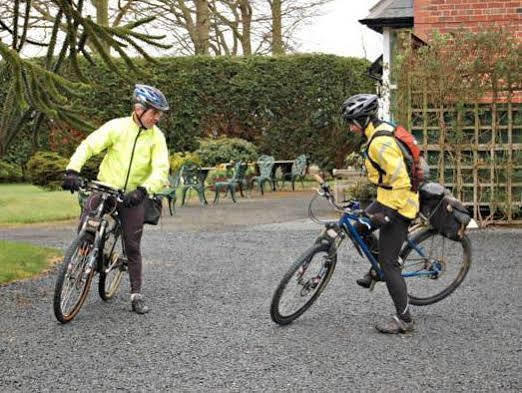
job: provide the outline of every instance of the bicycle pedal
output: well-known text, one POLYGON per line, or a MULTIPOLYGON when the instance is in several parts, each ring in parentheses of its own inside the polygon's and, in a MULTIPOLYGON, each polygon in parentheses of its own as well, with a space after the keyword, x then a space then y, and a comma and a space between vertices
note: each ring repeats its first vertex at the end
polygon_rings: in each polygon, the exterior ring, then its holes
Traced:
POLYGON ((369 290, 370 292, 374 290, 377 280, 372 280, 370 284, 369 290))

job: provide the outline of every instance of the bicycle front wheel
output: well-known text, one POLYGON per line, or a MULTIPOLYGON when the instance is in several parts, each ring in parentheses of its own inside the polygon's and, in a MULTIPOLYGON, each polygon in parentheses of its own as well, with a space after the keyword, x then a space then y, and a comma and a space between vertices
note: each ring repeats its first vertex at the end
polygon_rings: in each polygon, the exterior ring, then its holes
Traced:
POLYGON ((285 325, 290 323, 301 315, 312 305, 322 292, 328 283, 334 271, 337 259, 337 254, 329 255, 330 245, 324 243, 315 245, 306 251, 291 267, 283 277, 274 294, 271 303, 270 314, 273 321, 281 325, 285 325))
POLYGON ((421 306, 433 304, 449 296, 462 283, 468 272, 472 261, 472 250, 469 238, 465 236, 459 241, 453 241, 439 234, 433 230, 425 230, 414 236, 411 240, 424 253, 423 257, 409 244, 403 249, 401 256, 403 263, 402 275, 407 277, 407 284, 410 304, 421 306))
POLYGON ((64 260, 59 272, 55 286, 53 306, 55 317, 62 323, 70 322, 78 313, 88 294, 92 278, 94 274, 94 268, 88 269, 88 262, 91 256, 93 249, 93 242, 92 237, 85 234, 76 238, 68 248, 65 254, 64 260))

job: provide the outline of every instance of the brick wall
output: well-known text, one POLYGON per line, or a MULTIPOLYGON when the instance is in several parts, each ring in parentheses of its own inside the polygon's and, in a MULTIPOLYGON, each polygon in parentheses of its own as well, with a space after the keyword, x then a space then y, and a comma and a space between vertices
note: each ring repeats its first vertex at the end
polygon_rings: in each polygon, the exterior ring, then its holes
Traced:
POLYGON ((455 29, 464 28, 475 32, 496 26, 508 29, 514 32, 519 39, 522 40, 522 0, 499 0, 495 1, 487 0, 414 0, 414 26, 415 34, 424 40, 428 39, 433 30, 437 30, 441 32, 448 32, 455 29))

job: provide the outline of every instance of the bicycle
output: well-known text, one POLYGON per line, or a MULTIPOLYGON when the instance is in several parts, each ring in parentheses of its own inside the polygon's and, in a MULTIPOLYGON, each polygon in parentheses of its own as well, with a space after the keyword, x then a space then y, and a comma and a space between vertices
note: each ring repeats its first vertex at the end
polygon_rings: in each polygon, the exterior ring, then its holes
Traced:
POLYGON ((95 273, 99 273, 98 294, 105 301, 112 299, 118 291, 123 274, 127 269, 127 260, 123 241, 121 237, 122 229, 117 209, 118 204, 123 201, 123 191, 114 189, 99 182, 81 179, 80 191, 84 194, 97 193, 100 201, 98 207, 90 212, 89 216, 85 219, 77 236, 66 250, 63 263, 59 271, 55 286, 53 305, 55 317, 62 323, 68 323, 77 315, 87 297, 95 273))
MULTIPOLYGON (((329 282, 335 269, 338 251, 346 239, 350 239, 359 255, 364 256, 370 261, 375 278, 369 290, 373 290, 375 282, 384 280, 383 272, 368 246, 356 230, 352 222, 358 222, 371 229, 371 219, 360 207, 358 201, 351 201, 343 206, 338 205, 328 186, 320 180, 321 187, 310 203, 308 209, 309 216, 314 222, 324 224, 324 228, 311 247, 304 252, 292 265, 283 277, 273 295, 270 308, 271 319, 279 325, 289 324, 303 314, 317 299, 329 282), (331 206, 342 215, 338 221, 320 221, 313 215, 312 206, 315 199, 320 196, 326 198, 331 206)), ((472 260, 470 239, 465 235, 457 242, 442 236, 425 221, 421 220, 410 227, 408 237, 400 252, 399 262, 402 267, 402 276, 408 280, 408 292, 410 304, 421 306, 433 304, 449 296, 463 281, 470 268, 472 260), (440 250, 434 246, 442 246, 440 250)))

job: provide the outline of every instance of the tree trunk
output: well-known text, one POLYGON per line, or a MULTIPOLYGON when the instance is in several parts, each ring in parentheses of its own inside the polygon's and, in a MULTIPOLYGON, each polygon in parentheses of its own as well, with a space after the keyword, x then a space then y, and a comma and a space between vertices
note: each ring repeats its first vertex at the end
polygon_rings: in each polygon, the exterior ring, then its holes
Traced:
POLYGON ((284 50, 282 36, 282 19, 281 0, 272 0, 271 4, 272 18, 272 55, 279 55, 284 54, 284 50))
MULTIPOLYGON (((96 22, 98 25, 108 27, 109 25, 108 0, 94 0, 93 3, 96 9, 96 22)), ((101 43, 103 47, 107 52, 110 56, 110 48, 107 42, 103 41, 101 43)))
POLYGON ((209 43, 210 21, 210 15, 208 3, 208 0, 196 0, 196 32, 195 51, 195 55, 202 54, 206 55, 209 54, 209 43))
POLYGON ((240 0, 239 5, 240 10, 241 14, 242 28, 242 33, 241 42, 243 51, 243 55, 252 55, 251 38, 252 9, 249 3, 249 0, 240 0))

